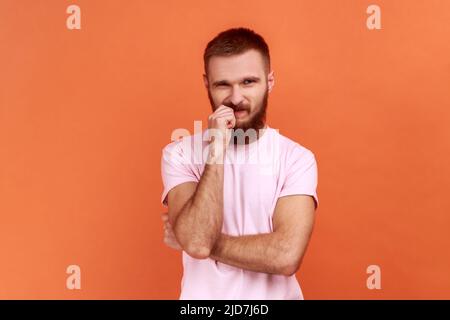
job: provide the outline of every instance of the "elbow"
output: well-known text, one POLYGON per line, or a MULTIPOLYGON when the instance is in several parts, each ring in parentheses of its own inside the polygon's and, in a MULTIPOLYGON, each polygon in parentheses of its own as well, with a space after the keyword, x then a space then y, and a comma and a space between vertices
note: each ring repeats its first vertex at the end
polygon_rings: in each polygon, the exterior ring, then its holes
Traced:
POLYGON ((177 238, 178 242, 181 247, 187 254, 193 258, 198 259, 205 259, 209 257, 212 249, 203 242, 205 241, 193 240, 191 235, 186 235, 186 233, 179 232, 179 231, 176 225, 174 228, 175 237, 177 238))
POLYGON ((209 257, 211 253, 211 249, 209 247, 201 245, 188 244, 184 249, 184 250, 187 254, 193 258, 198 259, 205 259, 209 257))
POLYGON ((279 274, 286 276, 294 276, 299 269, 301 264, 301 259, 297 259, 292 257, 288 257, 288 258, 282 260, 279 267, 279 274))
POLYGON ((299 268, 299 266, 293 265, 287 265, 280 268, 280 274, 286 276, 291 276, 295 275, 299 268))

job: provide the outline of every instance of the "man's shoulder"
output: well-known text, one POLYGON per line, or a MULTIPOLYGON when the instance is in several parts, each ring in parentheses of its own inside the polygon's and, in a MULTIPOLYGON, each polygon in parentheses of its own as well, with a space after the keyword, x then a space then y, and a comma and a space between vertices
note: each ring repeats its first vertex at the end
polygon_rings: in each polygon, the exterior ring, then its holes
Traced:
POLYGON ((183 151, 188 151, 185 149, 193 149, 195 145, 195 143, 204 143, 205 132, 207 131, 203 130, 202 132, 195 133, 190 135, 186 135, 179 137, 165 145, 163 148, 163 152, 166 151, 178 150, 183 151))
POLYGON ((201 163, 201 160, 203 156, 203 150, 205 143, 208 143, 204 140, 205 134, 205 129, 204 131, 188 135, 182 136, 164 146, 162 150, 162 156, 166 161, 173 162, 180 162, 188 165, 197 164, 201 163))
POLYGON ((274 134, 278 136, 281 145, 285 151, 288 157, 296 157, 307 158, 314 157, 314 153, 308 148, 299 142, 294 140, 287 136, 283 134, 277 129, 272 129, 274 130, 274 134))

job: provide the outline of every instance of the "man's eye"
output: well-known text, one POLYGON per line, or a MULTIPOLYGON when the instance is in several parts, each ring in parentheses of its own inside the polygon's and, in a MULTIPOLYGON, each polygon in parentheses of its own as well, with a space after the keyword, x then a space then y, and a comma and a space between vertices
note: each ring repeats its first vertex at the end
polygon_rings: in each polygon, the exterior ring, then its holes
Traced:
POLYGON ((245 79, 244 84, 249 84, 254 82, 254 80, 246 80, 245 79))

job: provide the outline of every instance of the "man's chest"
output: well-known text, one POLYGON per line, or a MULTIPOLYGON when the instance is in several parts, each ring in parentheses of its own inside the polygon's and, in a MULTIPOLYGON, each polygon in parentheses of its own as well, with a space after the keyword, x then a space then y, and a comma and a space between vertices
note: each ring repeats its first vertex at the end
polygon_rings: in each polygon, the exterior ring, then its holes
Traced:
POLYGON ((281 188, 280 172, 274 168, 270 169, 265 166, 253 164, 245 165, 224 165, 224 172, 224 231, 235 234, 251 234, 272 231, 272 219, 273 213, 281 188))

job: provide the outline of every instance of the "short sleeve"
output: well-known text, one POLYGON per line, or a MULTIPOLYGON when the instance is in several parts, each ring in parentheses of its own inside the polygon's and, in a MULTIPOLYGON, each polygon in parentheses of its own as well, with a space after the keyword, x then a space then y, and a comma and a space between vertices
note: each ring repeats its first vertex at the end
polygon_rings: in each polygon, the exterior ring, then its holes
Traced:
POLYGON ((318 176, 316 159, 313 153, 308 149, 298 146, 293 151, 289 156, 287 163, 285 179, 279 197, 290 195, 310 195, 314 197, 316 209, 319 203, 317 193, 317 186, 318 176))
POLYGON ((195 174, 193 166, 189 161, 189 157, 186 157, 183 152, 182 143, 178 140, 167 145, 162 151, 161 166, 161 170, 163 186, 163 190, 161 200, 162 204, 167 207, 167 200, 166 198, 170 190, 182 183, 191 181, 198 182, 199 180, 195 174))

